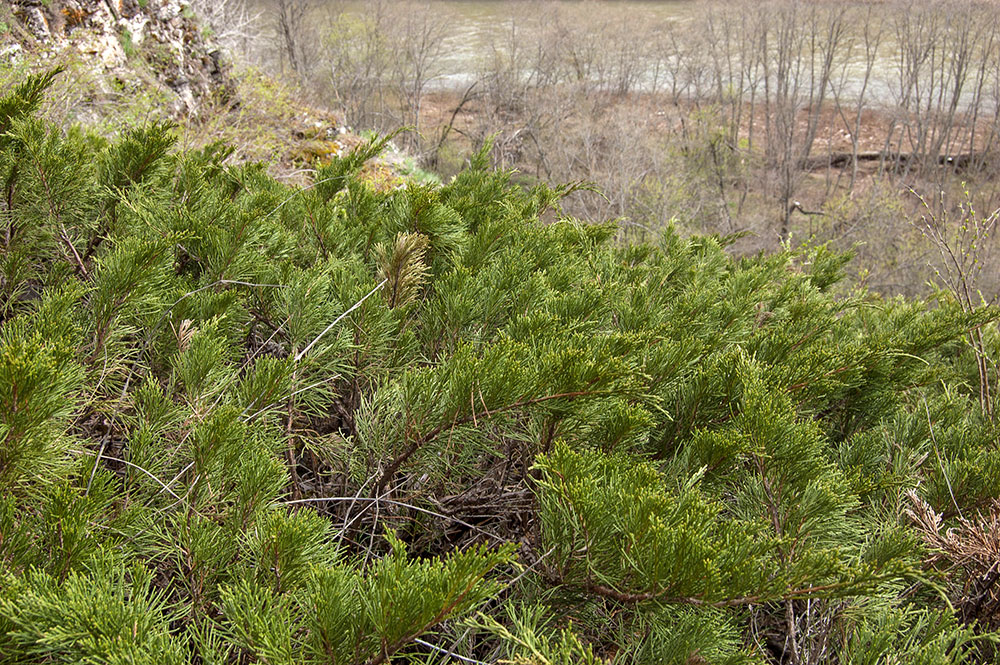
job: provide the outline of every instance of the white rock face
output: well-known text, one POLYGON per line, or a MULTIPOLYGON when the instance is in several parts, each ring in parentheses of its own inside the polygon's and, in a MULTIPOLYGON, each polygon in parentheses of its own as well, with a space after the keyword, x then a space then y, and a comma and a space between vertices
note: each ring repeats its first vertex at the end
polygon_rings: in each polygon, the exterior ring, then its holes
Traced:
POLYGON ((130 58, 143 57, 159 83, 173 93, 172 115, 196 115, 202 99, 227 95, 231 85, 227 69, 217 48, 205 38, 186 0, 147 0, 141 4, 138 0, 10 0, 14 15, 35 43, 23 45, 32 50, 36 47, 55 52, 74 49, 101 72, 126 82, 136 77, 130 70, 130 58))

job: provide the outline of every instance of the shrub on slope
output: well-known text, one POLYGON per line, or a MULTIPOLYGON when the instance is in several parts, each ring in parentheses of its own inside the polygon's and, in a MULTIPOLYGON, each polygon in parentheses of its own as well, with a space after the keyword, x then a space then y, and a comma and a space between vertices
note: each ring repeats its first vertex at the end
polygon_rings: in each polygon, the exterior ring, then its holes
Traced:
POLYGON ((668 230, 655 245, 621 246, 613 224, 585 224, 559 216, 560 189, 519 190, 481 155, 449 184, 377 191, 355 175, 380 141, 320 169, 311 185, 297 190, 270 179, 261 165, 228 166, 223 146, 178 154, 168 125, 132 129, 111 143, 78 130, 59 132, 32 117, 47 78, 34 76, 0 100, 1 266, 0 274, 0 662, 446 662, 452 653, 483 662, 957 662, 990 657, 993 583, 977 569, 945 568, 933 539, 907 516, 908 489, 947 520, 991 510, 1000 485, 995 428, 978 409, 976 370, 962 339, 968 329, 993 325, 994 310, 965 314, 957 306, 829 295, 844 260, 821 249, 733 260, 718 237, 684 239, 668 230), (982 596, 977 614, 948 604, 972 588, 982 596))

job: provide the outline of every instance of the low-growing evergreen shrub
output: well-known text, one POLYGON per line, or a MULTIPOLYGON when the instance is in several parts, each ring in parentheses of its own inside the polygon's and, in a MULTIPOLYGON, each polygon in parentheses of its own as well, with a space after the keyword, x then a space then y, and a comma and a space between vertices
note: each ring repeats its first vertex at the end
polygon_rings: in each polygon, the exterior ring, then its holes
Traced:
POLYGON ((378 191, 357 174, 385 142, 377 139, 319 169, 312 185, 297 189, 278 183, 258 164, 231 165, 224 146, 178 152, 167 124, 131 129, 112 141, 47 126, 33 115, 51 75, 30 76, 0 101, 0 662, 365 663, 511 662, 515 663, 986 662, 995 656, 996 569, 955 560, 975 542, 942 535, 949 521, 973 535, 988 528, 1000 487, 996 426, 980 409, 978 366, 964 339, 976 327, 996 349, 995 310, 966 311, 945 297, 932 304, 831 293, 846 259, 819 248, 737 259, 726 254, 727 237, 681 237, 669 228, 654 244, 621 244, 615 226, 563 218, 558 202, 572 187, 519 189, 481 153, 450 182, 378 191))

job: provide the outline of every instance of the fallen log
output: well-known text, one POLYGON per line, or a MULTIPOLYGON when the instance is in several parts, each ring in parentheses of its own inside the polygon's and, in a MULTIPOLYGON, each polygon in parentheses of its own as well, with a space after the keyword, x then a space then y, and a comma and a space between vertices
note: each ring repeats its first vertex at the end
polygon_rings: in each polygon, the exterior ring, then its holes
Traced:
POLYGON ((986 152, 971 152, 948 155, 940 155, 935 158, 922 153, 889 151, 867 151, 858 153, 848 152, 834 152, 823 155, 817 155, 804 158, 799 163, 799 169, 806 171, 812 171, 825 168, 851 168, 854 164, 855 160, 859 163, 867 163, 878 162, 896 168, 912 163, 926 163, 929 159, 941 166, 951 167, 957 171, 964 170, 974 163, 985 163, 990 154, 986 152))

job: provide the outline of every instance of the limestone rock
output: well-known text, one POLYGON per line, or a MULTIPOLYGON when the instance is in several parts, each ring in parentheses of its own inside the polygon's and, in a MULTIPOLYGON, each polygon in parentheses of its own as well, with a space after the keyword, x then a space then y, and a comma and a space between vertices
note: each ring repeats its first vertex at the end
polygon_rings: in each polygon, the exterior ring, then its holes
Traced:
POLYGON ((157 82, 172 93, 171 115, 196 115, 203 100, 231 97, 233 86, 230 69, 219 50, 204 34, 186 0, 11 0, 12 13, 30 44, 21 44, 31 50, 44 50, 56 53, 68 51, 78 53, 102 73, 125 83, 137 79, 129 60, 139 57, 144 59, 157 82))

